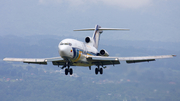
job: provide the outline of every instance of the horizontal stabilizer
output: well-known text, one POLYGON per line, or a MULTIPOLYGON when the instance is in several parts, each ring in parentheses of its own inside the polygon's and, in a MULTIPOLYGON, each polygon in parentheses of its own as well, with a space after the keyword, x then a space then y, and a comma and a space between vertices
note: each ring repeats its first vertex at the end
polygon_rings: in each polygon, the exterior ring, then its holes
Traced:
MULTIPOLYGON (((125 28, 98 28, 99 31, 108 30, 118 30, 125 31, 129 31, 131 29, 125 28)), ((96 29, 94 28, 86 28, 84 29, 77 29, 73 31, 94 31, 96 29)))
POLYGON ((87 28, 85 29, 77 29, 72 31, 94 31, 96 29, 94 28, 87 28))

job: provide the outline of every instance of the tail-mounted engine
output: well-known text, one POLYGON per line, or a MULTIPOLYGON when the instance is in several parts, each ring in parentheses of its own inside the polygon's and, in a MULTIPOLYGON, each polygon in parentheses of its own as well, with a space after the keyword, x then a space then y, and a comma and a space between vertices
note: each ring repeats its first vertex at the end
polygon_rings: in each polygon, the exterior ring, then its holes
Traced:
POLYGON ((106 50, 102 49, 101 51, 100 49, 100 56, 109 56, 109 54, 106 50))
POLYGON ((86 37, 85 40, 86 43, 88 43, 92 40, 91 39, 90 37, 86 37))

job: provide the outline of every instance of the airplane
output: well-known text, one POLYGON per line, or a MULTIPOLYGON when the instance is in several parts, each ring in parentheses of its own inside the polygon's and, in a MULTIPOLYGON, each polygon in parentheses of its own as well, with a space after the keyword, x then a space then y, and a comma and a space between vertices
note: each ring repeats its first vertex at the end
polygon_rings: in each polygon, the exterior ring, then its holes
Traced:
POLYGON ((167 55, 155 56, 151 56, 131 57, 109 57, 109 53, 105 50, 103 49, 99 51, 98 52, 98 48, 100 37, 100 35, 104 32, 102 31, 111 30, 116 30, 127 31, 130 29, 122 28, 101 28, 101 26, 97 25, 95 25, 95 28, 89 28, 74 30, 75 31, 94 31, 93 35, 94 36, 90 37, 89 36, 85 38, 85 42, 83 42, 73 39, 65 39, 60 42, 58 46, 58 49, 60 57, 44 58, 5 58, 2 60, 7 61, 17 61, 30 64, 40 64, 47 65, 47 62, 52 62, 53 65, 62 66, 61 69, 64 69, 65 67, 65 75, 68 75, 68 72, 71 76, 73 73, 73 69, 69 67, 72 66, 82 66, 89 67, 89 70, 91 70, 91 66, 95 65, 98 68, 95 68, 95 74, 97 75, 98 73, 103 74, 103 68, 106 68, 106 65, 113 65, 120 64, 120 61, 126 61, 126 63, 135 63, 144 62, 155 61, 155 59, 170 58, 177 56, 175 55, 167 55))

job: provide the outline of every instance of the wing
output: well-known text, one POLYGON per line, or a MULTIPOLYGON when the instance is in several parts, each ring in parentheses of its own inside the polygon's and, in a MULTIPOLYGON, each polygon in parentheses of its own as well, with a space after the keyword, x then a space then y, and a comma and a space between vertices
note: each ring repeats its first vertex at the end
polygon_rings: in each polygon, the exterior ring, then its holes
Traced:
POLYGON ((30 63, 33 64, 42 64, 47 65, 47 62, 52 62, 54 66, 55 65, 64 65, 65 64, 65 60, 64 62, 63 58, 59 57, 53 57, 51 58, 46 58, 38 59, 34 58, 36 59, 24 58, 5 58, 2 60, 7 61, 17 61, 25 63, 29 63, 30 65, 30 63))
POLYGON ((133 63, 144 62, 155 61, 157 59, 167 58, 171 58, 177 55, 163 55, 161 56, 150 56, 136 57, 111 57, 97 56, 88 56, 87 59, 89 61, 93 63, 91 64, 98 65, 109 65, 120 64, 120 61, 126 61, 126 63, 133 63))
POLYGON ((144 62, 155 61, 157 59, 170 58, 172 58, 176 56, 177 55, 163 55, 159 56, 150 56, 136 57, 119 57, 118 59, 121 61, 126 61, 126 63, 133 63, 144 62))

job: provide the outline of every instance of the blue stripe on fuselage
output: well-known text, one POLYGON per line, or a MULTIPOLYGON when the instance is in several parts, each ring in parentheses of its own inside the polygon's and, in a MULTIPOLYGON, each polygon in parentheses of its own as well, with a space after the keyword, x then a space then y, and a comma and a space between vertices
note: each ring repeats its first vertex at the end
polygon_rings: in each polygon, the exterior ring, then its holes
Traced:
POLYGON ((79 50, 78 49, 76 50, 77 52, 75 59, 77 59, 79 55, 79 50))
POLYGON ((78 48, 72 47, 73 51, 73 59, 77 59, 79 55, 79 51, 82 51, 82 55, 83 54, 85 55, 90 54, 94 56, 97 56, 99 54, 97 53, 90 52, 86 52, 83 50, 78 48))
POLYGON ((75 58, 76 54, 76 49, 75 48, 71 48, 73 49, 73 58, 75 58))

